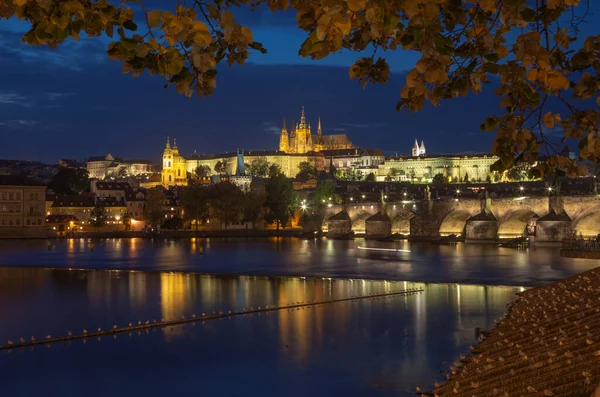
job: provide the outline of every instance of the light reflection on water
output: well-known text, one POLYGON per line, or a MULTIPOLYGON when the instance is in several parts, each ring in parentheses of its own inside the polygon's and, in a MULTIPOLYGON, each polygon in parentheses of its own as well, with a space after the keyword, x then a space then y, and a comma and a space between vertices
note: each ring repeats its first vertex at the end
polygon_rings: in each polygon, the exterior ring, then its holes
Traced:
POLYGON ((344 241, 322 239, 306 240, 291 238, 245 239, 193 239, 177 240, 107 239, 95 241, 94 252, 90 251, 89 240, 52 240, 52 251, 47 250, 45 241, 0 241, 0 266, 34 267, 185 271, 219 274, 292 275, 442 282, 496 285, 538 285, 557 280, 595 267, 595 261, 560 257, 558 249, 543 248, 524 251, 497 247, 493 245, 463 244, 452 246, 402 241, 387 243, 360 240, 344 241), (392 258, 376 257, 357 248, 363 246, 409 249, 411 253, 402 253, 392 258))
POLYGON ((325 396, 364 396, 413 395, 416 384, 425 386, 442 376, 441 371, 474 341, 474 327, 490 328, 519 288, 405 282, 301 278, 272 278, 248 276, 215 276, 175 273, 0 268, 0 341, 11 339, 64 335, 69 330, 104 328, 140 321, 230 310, 313 300, 317 301, 420 287, 426 292, 415 295, 335 303, 302 310, 266 313, 157 330, 130 337, 124 334, 96 341, 63 343, 0 355, 0 370, 5 395, 42 395, 51 388, 58 395, 113 395, 155 393, 194 394, 200 384, 205 395, 270 395, 303 396, 316 393, 325 396))

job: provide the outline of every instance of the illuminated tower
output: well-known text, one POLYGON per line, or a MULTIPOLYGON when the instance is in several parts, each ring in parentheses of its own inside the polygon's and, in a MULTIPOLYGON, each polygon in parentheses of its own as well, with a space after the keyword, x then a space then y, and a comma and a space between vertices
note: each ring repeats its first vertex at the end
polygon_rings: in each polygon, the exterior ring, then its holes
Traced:
POLYGON ((306 121, 304 107, 302 107, 302 110, 300 122, 296 127, 296 153, 303 154, 313 150, 312 144, 311 133, 311 129, 310 125, 306 121))
POLYGON ((174 140, 172 148, 168 136, 166 144, 163 154, 163 168, 161 174, 161 179, 163 187, 168 187, 176 185, 187 185, 187 176, 185 158, 180 155, 175 138, 174 140))
POLYGON ((286 127, 285 118, 284 118, 283 122, 283 126, 281 132, 280 138, 279 149, 280 151, 285 153, 289 152, 289 139, 288 132, 286 127))
POLYGON ((423 139, 419 150, 419 155, 421 156, 425 156, 426 154, 426 150, 423 139))
POLYGON ((414 144, 412 148, 412 156, 414 157, 418 157, 419 155, 419 151, 420 151, 418 143, 416 137, 415 140, 414 144))
POLYGON ((163 152, 163 168, 161 173, 161 177, 163 186, 168 186, 173 183, 173 179, 172 170, 173 167, 172 150, 169 137, 167 137, 166 145, 163 152))

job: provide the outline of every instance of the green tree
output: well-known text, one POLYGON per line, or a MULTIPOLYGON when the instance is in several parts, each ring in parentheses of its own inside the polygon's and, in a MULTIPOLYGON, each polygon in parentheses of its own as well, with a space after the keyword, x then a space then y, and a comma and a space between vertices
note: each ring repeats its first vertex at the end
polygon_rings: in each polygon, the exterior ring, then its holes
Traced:
POLYGON ((215 165, 214 170, 216 174, 222 175, 227 173, 228 165, 228 163, 226 159, 221 159, 223 160, 219 160, 215 165))
POLYGON ((106 225, 108 217, 107 211, 106 211, 105 207, 97 203, 91 211, 90 210, 89 223, 94 227, 101 227, 106 225))
POLYGON ((198 165, 194 172, 195 174, 198 178, 202 178, 209 177, 211 174, 211 170, 209 166, 205 165, 198 165))
POLYGON ((445 176, 441 173, 439 173, 435 175, 434 176, 432 179, 432 183, 437 184, 443 184, 447 182, 447 180, 445 176))
POLYGON ((243 193, 238 186, 228 181, 222 181, 211 186, 209 194, 209 204, 213 214, 219 219, 223 227, 226 228, 229 224, 236 223, 240 220, 243 208, 243 193))
POLYGON ((144 217, 148 223, 152 226, 159 226, 164 217, 163 210, 163 204, 165 199, 162 187, 154 187, 146 191, 144 206, 144 217))
POLYGON ((265 186, 266 196, 265 204, 268 211, 266 215, 266 220, 270 222, 276 222, 276 227, 278 231, 281 225, 284 229, 294 212, 295 201, 295 195, 292 183, 283 173, 278 173, 270 176, 270 177, 265 186))
POLYGON ((507 175, 510 180, 516 182, 525 180, 527 176, 527 173, 523 170, 520 169, 516 167, 512 167, 508 172, 507 175))
POLYGON ((296 179, 305 182, 311 179, 316 179, 318 175, 318 173, 315 168, 311 163, 307 162, 301 162, 298 166, 299 171, 297 175, 296 174, 296 179))
POLYGON ((60 167, 48 185, 48 189, 52 189, 57 194, 74 195, 82 193, 90 188, 89 174, 86 168, 68 168, 60 167))
POLYGON ((409 174, 409 178, 411 182, 412 183, 413 183, 416 177, 416 174, 414 169, 410 169, 409 173, 408 176, 409 174))
POLYGON ((464 183, 468 183, 469 181, 469 176, 467 171, 464 176, 463 181, 464 183))
POLYGON ((400 173, 401 170, 397 169, 399 168, 391 168, 388 172, 388 173, 385 179, 387 180, 385 181, 396 181, 399 179, 400 173))
POLYGON ((279 165, 275 164, 271 164, 269 168, 269 171, 268 176, 270 177, 274 175, 282 173, 281 167, 279 165))
POLYGON ((376 175, 372 172, 370 173, 366 176, 365 181, 374 182, 376 181, 376 175))
POLYGON ((196 183, 192 183, 180 190, 180 202, 183 208, 185 220, 195 224, 195 229, 198 230, 199 224, 204 222, 208 219, 209 211, 209 188, 196 183))
POLYGON ((265 157, 260 157, 253 160, 250 164, 248 168, 252 176, 255 176, 261 178, 269 176, 269 163, 265 157))
POLYGON ((314 193, 314 200, 315 204, 319 207, 329 204, 341 204, 342 200, 340 195, 336 193, 335 183, 330 180, 320 181, 314 193))
POLYGON ((243 215, 245 223, 252 223, 254 228, 264 217, 266 198, 266 193, 265 189, 254 182, 252 182, 249 189, 244 192, 243 215))

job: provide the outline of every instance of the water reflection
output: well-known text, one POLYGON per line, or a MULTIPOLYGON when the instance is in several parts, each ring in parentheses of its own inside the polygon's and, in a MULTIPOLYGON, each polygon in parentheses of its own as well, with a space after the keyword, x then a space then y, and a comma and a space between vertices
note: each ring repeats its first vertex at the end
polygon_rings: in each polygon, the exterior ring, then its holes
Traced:
POLYGON ((0 268, 0 341, 24 336, 63 335, 69 330, 103 328, 135 322, 254 307, 314 300, 318 301, 419 287, 426 288, 422 294, 329 304, 292 311, 288 310, 207 322, 203 324, 170 327, 146 334, 91 340, 87 343, 57 344, 47 349, 0 355, 0 370, 3 375, 3 391, 7 396, 43 395, 48 388, 61 384, 60 395, 118 395, 127 390, 143 393, 195 394, 199 383, 207 395, 271 395, 304 396, 319 390, 319 395, 369 396, 412 395, 416 384, 424 385, 439 378, 442 363, 452 361, 474 341, 474 327, 489 328, 518 288, 416 283, 405 281, 369 281, 358 279, 298 278, 279 278, 120 271, 91 271, 0 268), (97 379, 112 379, 90 389, 90 373, 97 379), (222 381, 234 377, 236 382, 222 381))
POLYGON ((539 285, 596 267, 594 261, 560 257, 557 249, 545 248, 522 251, 475 244, 450 246, 410 243, 406 241, 386 243, 367 241, 306 240, 286 238, 254 239, 195 239, 186 240, 107 239, 95 241, 94 251, 90 249, 91 240, 75 239, 52 241, 52 250, 48 252, 45 241, 0 241, 0 266, 70 268, 183 271, 225 274, 286 275, 357 278, 497 285, 539 285), (412 252, 388 257, 374 256, 356 248, 360 245, 405 249, 412 252))

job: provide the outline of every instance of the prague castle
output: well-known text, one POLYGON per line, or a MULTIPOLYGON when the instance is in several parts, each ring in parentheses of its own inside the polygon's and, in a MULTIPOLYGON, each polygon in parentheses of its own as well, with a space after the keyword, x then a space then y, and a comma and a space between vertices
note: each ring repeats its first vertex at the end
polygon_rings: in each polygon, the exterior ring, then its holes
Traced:
MULTIPOLYGON (((416 138, 409 156, 394 156, 386 158, 380 149, 365 150, 354 146, 345 134, 323 135, 320 118, 317 123, 317 133, 313 135, 311 126, 306 119, 303 107, 299 123, 293 123, 289 132, 284 121, 279 140, 279 150, 245 151, 243 155, 245 162, 249 164, 256 160, 266 161, 269 165, 277 165, 287 177, 292 178, 298 174, 300 163, 307 162, 319 171, 324 170, 330 165, 341 171, 352 168, 361 171, 362 175, 374 174, 376 181, 410 181, 420 183, 429 183, 436 174, 441 174, 449 181, 476 180, 485 181, 490 174, 490 167, 498 160, 497 156, 490 154, 471 154, 427 155, 424 140, 419 144, 416 138)), ((166 187, 187 184, 188 173, 193 175, 199 166, 208 167, 210 174, 216 173, 215 169, 220 163, 221 173, 231 175, 236 174, 237 153, 233 152, 211 155, 193 155, 185 158, 180 154, 175 139, 172 147, 168 137, 163 154, 163 169, 159 183, 166 187)))
POLYGON ((290 154, 302 154, 312 152, 320 152, 329 150, 348 149, 355 148, 348 139, 346 134, 323 135, 322 132, 320 117, 318 121, 317 134, 313 135, 311 131, 311 126, 306 120, 303 106, 300 121, 297 125, 293 123, 289 135, 286 127, 285 118, 280 136, 279 151, 290 154))

